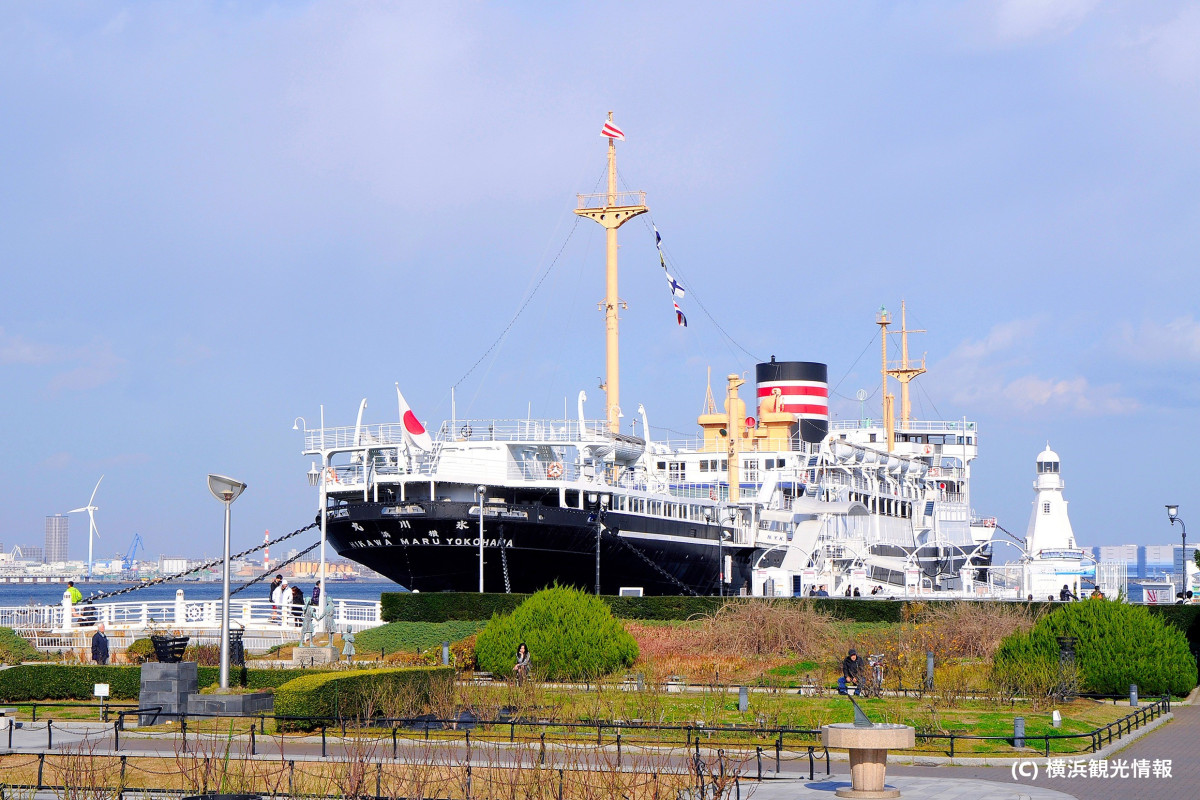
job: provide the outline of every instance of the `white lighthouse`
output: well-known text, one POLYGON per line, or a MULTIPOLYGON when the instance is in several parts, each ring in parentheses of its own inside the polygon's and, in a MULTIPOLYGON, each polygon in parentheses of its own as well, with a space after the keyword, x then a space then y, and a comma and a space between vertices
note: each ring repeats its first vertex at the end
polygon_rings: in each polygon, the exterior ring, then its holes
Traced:
POLYGON ((1064 483, 1061 474, 1060 458, 1048 445, 1038 456, 1036 463, 1037 475, 1033 485, 1036 495, 1026 534, 1026 544, 1028 555, 1035 556, 1042 550, 1052 551, 1073 550, 1077 547, 1067 509, 1067 502, 1063 496, 1064 483))
POLYGON ((1036 478, 1033 485, 1036 494, 1026 534, 1026 590, 1035 600, 1057 599, 1064 584, 1075 596, 1080 596, 1084 552, 1077 547, 1063 492, 1064 487, 1059 456, 1048 445, 1036 458, 1036 478))

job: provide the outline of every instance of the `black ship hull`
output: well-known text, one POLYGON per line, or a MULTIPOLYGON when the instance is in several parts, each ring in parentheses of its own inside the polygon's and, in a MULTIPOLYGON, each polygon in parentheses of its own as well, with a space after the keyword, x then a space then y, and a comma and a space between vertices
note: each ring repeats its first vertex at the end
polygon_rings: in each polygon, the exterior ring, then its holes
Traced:
MULTIPOLYGON (((617 594, 621 588, 640 587, 646 595, 718 594, 720 556, 725 555, 731 567, 725 590, 730 595, 749 588, 753 549, 719 543, 719 527, 678 520, 660 519, 609 512, 598 518, 594 511, 547 506, 530 506, 518 510, 486 511, 483 520, 484 585, 486 592, 534 592, 554 583, 592 590, 596 584, 598 544, 600 589, 602 594, 617 594)), ((338 555, 355 561, 414 591, 476 591, 479 587, 479 508, 473 504, 441 501, 398 506, 379 503, 348 504, 330 511, 326 536, 338 555)))

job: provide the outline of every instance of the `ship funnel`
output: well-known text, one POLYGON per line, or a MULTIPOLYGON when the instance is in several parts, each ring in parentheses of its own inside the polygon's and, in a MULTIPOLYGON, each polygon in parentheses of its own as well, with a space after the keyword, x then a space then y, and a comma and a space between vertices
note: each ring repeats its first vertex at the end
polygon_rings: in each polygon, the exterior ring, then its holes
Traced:
POLYGON ((792 361, 777 362, 773 359, 769 362, 756 364, 757 399, 760 405, 773 397, 775 388, 779 390, 779 410, 795 414, 799 421, 799 431, 802 440, 809 443, 820 443, 828 433, 828 398, 827 365, 823 363, 792 361))

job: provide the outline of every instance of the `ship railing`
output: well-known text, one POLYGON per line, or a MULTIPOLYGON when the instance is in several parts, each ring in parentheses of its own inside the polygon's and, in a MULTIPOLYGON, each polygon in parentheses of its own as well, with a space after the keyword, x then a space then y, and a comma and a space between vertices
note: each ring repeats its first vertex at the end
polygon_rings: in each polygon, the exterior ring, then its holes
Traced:
POLYGON ((397 422, 371 425, 329 427, 321 429, 305 429, 304 436, 306 453, 318 453, 331 450, 350 450, 360 447, 397 447, 404 444, 403 424, 397 422))
MULTIPOLYGON (((977 423, 971 421, 955 420, 945 421, 923 420, 911 420, 902 426, 897 425, 896 432, 941 433, 945 432, 956 433, 977 433, 977 423)), ((860 429, 871 430, 883 429, 883 422, 869 419, 854 419, 852 420, 830 420, 829 424, 830 430, 856 430, 860 429)))
POLYGON ((439 441, 455 441, 556 442, 569 443, 610 441, 612 437, 605 420, 585 420, 581 426, 579 420, 563 419, 523 419, 513 420, 491 419, 474 419, 468 420, 445 421, 438 430, 437 437, 439 441))
POLYGON ((645 206, 645 191, 624 191, 611 194, 605 193, 577 194, 577 209, 592 209, 645 206))
POLYGON ((551 481, 575 481, 581 477, 581 472, 575 463, 569 462, 520 461, 508 463, 508 480, 551 481))

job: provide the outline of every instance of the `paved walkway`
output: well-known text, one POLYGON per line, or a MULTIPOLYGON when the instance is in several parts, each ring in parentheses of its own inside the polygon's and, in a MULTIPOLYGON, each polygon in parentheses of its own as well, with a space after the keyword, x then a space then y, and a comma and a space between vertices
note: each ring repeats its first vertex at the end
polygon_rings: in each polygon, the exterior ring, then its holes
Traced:
MULTIPOLYGON (((939 774, 931 777, 917 776, 892 776, 889 768, 887 786, 901 790, 901 797, 913 800, 1071 800, 1071 796, 1051 789, 983 780, 945 777, 939 774)), ((849 775, 834 776, 816 781, 774 780, 755 786, 751 797, 755 800, 835 800, 835 789, 850 787, 849 775)))
MULTIPOLYGON (((1102 760, 1110 772, 1124 763, 1126 777, 1069 777, 1073 761, 1082 762, 1084 769, 1092 769, 1085 755, 1064 760, 1068 777, 1046 778, 1047 759, 1043 757, 1031 758, 1024 768, 1025 775, 1013 776, 1013 767, 914 767, 888 766, 888 777, 912 777, 985 780, 1022 788, 1033 799, 1030 789, 1052 789, 1082 800, 1124 800, 1135 797, 1158 798, 1190 798, 1200 796, 1200 705, 1172 705, 1174 718, 1150 733, 1102 760), (1155 761, 1170 761, 1170 777, 1155 777, 1155 761), (1147 763, 1150 777, 1133 777, 1134 761, 1147 763), (1033 765, 1038 770, 1035 778, 1032 773, 1033 765)), ((977 800, 976 795, 962 795, 977 800)))

